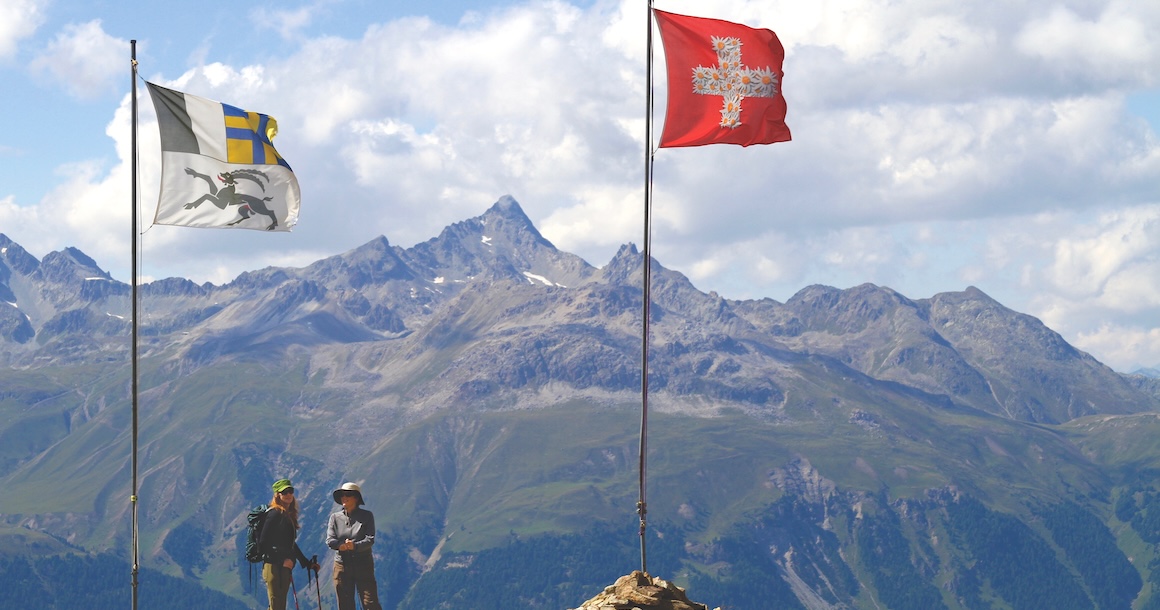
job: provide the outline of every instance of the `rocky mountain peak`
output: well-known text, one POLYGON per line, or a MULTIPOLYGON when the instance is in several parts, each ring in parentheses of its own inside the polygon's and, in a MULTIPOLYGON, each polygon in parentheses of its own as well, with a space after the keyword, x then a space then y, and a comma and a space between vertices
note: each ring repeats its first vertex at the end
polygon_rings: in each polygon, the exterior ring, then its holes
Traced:
POLYGON ((539 234, 539 232, 523 210, 521 205, 510 195, 504 195, 497 200, 482 216, 482 218, 496 218, 508 220, 517 225, 521 225, 523 229, 539 234))
POLYGON ((391 280, 412 281, 418 277, 415 271, 401 258, 397 249, 391 246, 386 237, 381 236, 343 254, 327 258, 308 266, 305 271, 307 275, 322 282, 327 282, 338 288, 360 289, 369 285, 380 285, 391 280))
POLYGON ((915 312, 918 308, 914 303, 891 289, 870 284, 863 284, 846 290, 816 285, 802 289, 786 302, 786 307, 792 310, 809 326, 828 329, 832 332, 841 333, 859 332, 880 319, 894 315, 899 308, 915 312))
POLYGON ((641 282, 642 265, 643 259, 635 244, 629 243, 621 246, 613 257, 603 269, 603 275, 606 281, 615 285, 632 284, 640 286, 641 282))
POLYGON ((98 265, 95 261, 78 249, 73 247, 68 247, 63 250, 49 253, 42 259, 38 270, 43 278, 48 281, 61 283, 68 282, 77 278, 92 280, 99 279, 112 280, 111 276, 98 265))
POLYGON ((593 267, 575 255, 562 252, 542 236, 514 198, 506 195, 480 216, 452 224, 443 230, 439 236, 408 249, 403 256, 414 269, 424 269, 424 275, 446 282, 463 282, 478 277, 491 279, 504 278, 520 281, 540 282, 547 285, 574 286, 585 282, 595 272, 593 267))
POLYGON ((483 215, 450 225, 443 230, 439 236, 408 249, 409 258, 431 275, 444 278, 449 281, 466 280, 481 274, 494 266, 495 259, 506 259, 514 263, 524 262, 557 249, 540 235, 514 199, 508 197, 497 202, 483 215))
POLYGON ((9 276, 9 270, 14 271, 22 275, 29 275, 34 272, 39 265, 39 261, 18 244, 9 239, 6 235, 0 233, 0 281, 6 281, 9 276))

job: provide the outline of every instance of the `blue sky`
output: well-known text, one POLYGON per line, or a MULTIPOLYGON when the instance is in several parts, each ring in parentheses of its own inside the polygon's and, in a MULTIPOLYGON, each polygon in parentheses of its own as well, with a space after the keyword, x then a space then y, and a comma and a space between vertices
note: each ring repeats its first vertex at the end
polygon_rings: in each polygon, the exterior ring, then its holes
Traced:
MULTIPOLYGON (((137 39, 141 77, 184 91, 274 116, 282 129, 275 144, 297 173, 304 197, 299 225, 289 234, 151 227, 142 238, 144 279, 174 276, 223 284, 243 271, 274 265, 299 266, 352 249, 380 235, 403 248, 428 239, 448 224, 478 215, 505 193, 514 196, 549 240, 599 267, 625 242, 641 243, 645 0, 404 2, 360 0, 167 3, 55 0, 5 0, 0 6, 0 231, 38 256, 75 245, 128 282, 129 39, 137 39)), ((655 0, 655 8, 775 29, 787 49, 784 87, 793 142, 762 147, 721 146, 660 150, 656 157, 653 253, 663 263, 727 298, 788 298, 810 283, 847 287, 871 281, 917 299, 974 285, 1013 309, 1037 316, 1075 345, 1120 371, 1160 366, 1160 24, 1158 3, 1115 0, 932 3, 927 0, 655 0)), ((141 96, 141 207, 151 219, 160 160, 152 107, 141 96)), ((656 132, 663 121, 663 53, 658 49, 656 132)))

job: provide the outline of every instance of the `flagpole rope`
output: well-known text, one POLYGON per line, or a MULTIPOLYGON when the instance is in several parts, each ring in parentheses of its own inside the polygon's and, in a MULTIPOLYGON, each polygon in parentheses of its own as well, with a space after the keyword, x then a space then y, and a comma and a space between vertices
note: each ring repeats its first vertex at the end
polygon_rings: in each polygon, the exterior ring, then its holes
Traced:
POLYGON ((641 555, 641 572, 647 575, 646 529, 647 525, 647 449, 649 329, 651 294, 651 226, 653 149, 651 132, 653 108, 652 87, 653 58, 652 45, 652 0, 648 0, 646 24, 646 110, 645 133, 645 184, 642 287, 642 337, 641 360, 641 413, 639 455, 639 493, 637 506, 641 555))

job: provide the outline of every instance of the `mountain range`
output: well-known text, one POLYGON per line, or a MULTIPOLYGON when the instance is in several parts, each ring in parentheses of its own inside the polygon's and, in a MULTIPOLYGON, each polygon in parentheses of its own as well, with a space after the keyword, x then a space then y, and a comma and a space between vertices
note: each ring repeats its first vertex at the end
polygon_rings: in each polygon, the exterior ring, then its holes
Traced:
MULTIPOLYGON (((146 566, 241 599, 251 599, 240 574, 238 543, 249 507, 269 501, 271 481, 292 477, 303 507, 302 549, 325 556, 321 540, 332 489, 345 480, 359 481, 378 522, 379 582, 389 608, 572 608, 639 565, 636 511, 641 388, 642 254, 627 244, 602 268, 556 248, 541 235, 513 198, 503 197, 480 216, 450 225, 438 236, 404 250, 383 237, 304 267, 250 271, 221 286, 172 277, 139 286, 141 543, 146 566)), ((649 568, 688 587, 691 599, 731 608, 1159 608, 1160 491, 1153 484, 1160 455, 1160 379, 1118 374, 1030 316, 1012 311, 974 287, 917 300, 871 283, 846 289, 809 285, 788 300, 732 300, 698 290, 687 278, 653 260, 650 307, 648 468, 649 568)), ((37 258, 0 233, 0 398, 0 547, 33 557, 104 552, 125 555, 129 546, 131 290, 74 247, 37 258)))

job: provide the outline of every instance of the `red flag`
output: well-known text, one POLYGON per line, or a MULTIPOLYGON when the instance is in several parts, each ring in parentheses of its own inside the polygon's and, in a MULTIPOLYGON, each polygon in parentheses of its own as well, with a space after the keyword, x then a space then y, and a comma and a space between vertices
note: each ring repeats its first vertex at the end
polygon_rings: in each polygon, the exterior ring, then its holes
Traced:
POLYGON ((725 143, 744 146, 789 141, 791 137, 785 118, 787 110, 782 91, 784 49, 774 32, 720 20, 680 15, 654 10, 664 46, 668 79, 668 105, 659 147, 681 147, 725 143))

